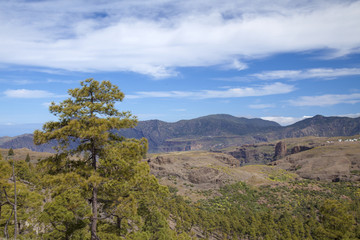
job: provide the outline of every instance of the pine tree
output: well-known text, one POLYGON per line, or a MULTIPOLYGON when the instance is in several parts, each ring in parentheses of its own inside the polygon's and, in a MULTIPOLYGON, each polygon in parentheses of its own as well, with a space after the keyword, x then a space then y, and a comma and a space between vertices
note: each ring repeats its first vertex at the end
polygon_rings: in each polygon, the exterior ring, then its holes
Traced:
POLYGON ((25 162, 29 163, 30 161, 30 159, 29 152, 26 156, 25 162))
MULTIPOLYGON (((8 200, 7 200, 9 204, 11 204, 13 208, 14 218, 14 239, 16 240, 18 232, 17 217, 17 194, 16 183, 15 166, 14 160, 11 158, 14 156, 14 151, 11 147, 8 152, 8 156, 11 160, 12 159, 12 180, 14 184, 14 201, 13 203, 8 200)), ((7 225, 6 223, 6 227, 7 229, 7 225)), ((6 192, 5 193, 6 195, 6 192)))
MULTIPOLYGON (((43 204, 43 197, 34 189, 34 185, 26 180, 27 184, 17 181, 16 186, 17 191, 15 193, 15 187, 13 183, 8 180, 13 179, 12 164, 13 161, 4 161, 0 161, 0 239, 6 238, 13 239, 15 238, 15 226, 17 229, 16 235, 22 239, 36 239, 36 231, 38 215, 43 204), (15 210, 15 194, 16 196, 16 203, 17 225, 13 224, 15 222, 14 218, 15 210)), ((28 167, 28 164, 25 164, 25 161, 15 161, 15 174, 17 179, 24 179, 23 177, 21 167, 28 167), (22 166, 18 167, 20 162, 22 166), (19 169, 20 171, 20 177, 19 174, 19 169)))
POLYGON ((128 112, 119 112, 115 107, 115 103, 123 100, 124 94, 119 90, 117 86, 113 85, 108 81, 99 82, 91 78, 81 82, 81 88, 70 89, 68 92, 71 97, 58 104, 52 103, 49 109, 51 113, 58 117, 58 121, 53 121, 46 123, 43 127, 43 131, 36 130, 34 133, 34 142, 39 145, 54 140, 59 141, 58 151, 69 156, 69 155, 89 153, 89 158, 83 160, 84 164, 92 169, 90 173, 87 177, 90 189, 92 189, 91 204, 92 214, 90 227, 91 233, 91 239, 99 239, 97 235, 98 209, 98 190, 103 180, 99 175, 99 168, 100 160, 106 156, 106 148, 113 143, 125 141, 123 137, 117 135, 114 130, 124 128, 134 127, 138 121, 128 112), (69 146, 73 142, 78 146, 70 150, 69 146))
POLYGON ((8 156, 14 156, 14 151, 11 147, 8 152, 8 156))
POLYGON ((3 205, 7 204, 6 203, 5 192, 3 191, 7 190, 5 189, 10 187, 8 180, 10 178, 11 174, 11 168, 8 162, 1 160, 0 163, 0 226, 3 214, 3 205))

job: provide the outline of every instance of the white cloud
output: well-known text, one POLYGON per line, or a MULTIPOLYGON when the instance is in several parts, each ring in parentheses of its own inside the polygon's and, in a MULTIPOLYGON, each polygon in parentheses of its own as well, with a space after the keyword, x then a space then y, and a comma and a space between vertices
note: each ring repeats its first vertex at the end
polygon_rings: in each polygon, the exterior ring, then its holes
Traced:
POLYGON ((359 103, 360 101, 360 93, 355 93, 351 94, 329 94, 317 96, 303 96, 295 100, 291 100, 288 102, 292 105, 297 106, 330 106, 343 103, 346 104, 352 104, 359 103))
POLYGON ((15 90, 6 90, 4 93, 6 97, 13 98, 44 98, 53 97, 56 96, 52 93, 47 91, 41 90, 35 90, 21 89, 17 89, 15 90))
POLYGON ((259 109, 274 108, 275 106, 275 104, 253 104, 249 105, 249 108, 255 109, 259 109))
POLYGON ((78 83, 78 80, 69 80, 53 79, 47 79, 47 82, 50 83, 58 83, 69 84, 78 83))
POLYGON ((16 85, 27 85, 37 83, 37 81, 25 79, 8 78, 4 79, 0 79, 0 83, 16 85))
POLYGON ((338 115, 344 117, 356 118, 360 117, 360 113, 352 113, 354 114, 350 114, 338 115))
POLYGON ((223 68, 226 69, 234 69, 240 71, 244 70, 248 68, 248 65, 247 64, 236 59, 232 61, 231 64, 224 65, 223 68))
POLYGON ((311 118, 312 116, 295 117, 291 117, 275 116, 269 117, 262 117, 260 118, 266 120, 270 121, 274 121, 278 123, 283 126, 291 125, 292 124, 299 121, 303 120, 307 118, 311 118))
POLYGON ((295 90, 295 87, 291 85, 280 83, 276 83, 272 84, 253 87, 234 88, 230 88, 225 90, 212 90, 190 91, 156 91, 142 92, 138 92, 134 95, 127 95, 127 98, 131 99, 140 98, 185 98, 198 99, 221 98, 235 98, 246 97, 261 96, 281 94, 289 93, 295 90))
POLYGON ((360 31, 356 31, 360 23, 360 1, 279 1, 270 4, 266 1, 180 1, 160 0, 148 2, 144 1, 111 1, 91 2, 82 0, 68 1, 6 1, 0 5, 0 45, 0 63, 53 68, 74 71, 132 71, 160 78, 177 75, 176 67, 224 65, 237 59, 232 66, 240 70, 247 66, 245 62, 248 58, 261 57, 281 52, 296 52, 317 49, 334 49, 334 56, 340 56, 359 51, 360 43, 360 31))
POLYGON ((270 71, 249 75, 262 80, 287 79, 291 79, 295 80, 315 78, 321 78, 330 79, 345 76, 360 75, 360 68, 313 68, 315 69, 297 70, 284 70, 270 71))

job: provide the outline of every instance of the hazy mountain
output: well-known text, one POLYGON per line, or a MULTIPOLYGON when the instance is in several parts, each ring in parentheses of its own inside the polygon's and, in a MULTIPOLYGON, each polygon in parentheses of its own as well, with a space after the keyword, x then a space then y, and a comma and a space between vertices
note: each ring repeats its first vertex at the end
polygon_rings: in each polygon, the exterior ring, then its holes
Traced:
POLYGON ((343 136, 349 136, 356 135, 360 133, 360 118, 336 117, 326 117, 319 115, 317 115, 312 118, 309 118, 298 122, 286 127, 282 130, 280 138, 288 138, 310 136, 324 137, 343 136))
MULTIPOLYGON (((200 150, 219 149, 232 146, 239 146, 245 144, 250 144, 275 140, 279 139, 309 136, 319 136, 323 137, 342 136, 350 136, 360 134, 360 118, 334 117, 326 117, 318 115, 312 118, 306 119, 289 126, 283 127, 274 122, 260 119, 254 119, 240 118, 229 115, 221 114, 217 115, 211 115, 189 120, 183 120, 172 123, 164 122, 159 120, 139 121, 137 128, 128 129, 124 129, 118 132, 122 135, 129 138, 147 138, 149 142, 149 152, 163 152, 193 150, 200 150)), ((6 137, 0 138, 0 148, 21 148, 25 147, 35 151, 52 151, 51 146, 55 144, 50 144, 39 146, 33 145, 31 133, 14 137, 6 137)))
POLYGON ((139 138, 144 137, 148 139, 149 143, 150 152, 155 152, 187 150, 193 149, 191 145, 195 145, 200 142, 204 142, 205 146, 200 148, 209 149, 219 141, 223 142, 227 140, 250 134, 256 134, 273 130, 281 129, 281 126, 275 122, 259 119, 254 119, 240 118, 229 115, 220 114, 218 115, 211 115, 189 120, 183 120, 173 123, 169 123, 157 120, 144 121, 140 122, 136 128, 122 130, 120 131, 121 135, 128 137, 139 138), (212 146, 208 146, 207 142, 212 146))
POLYGON ((0 140, 0 148, 7 148, 7 149, 11 148, 15 149, 22 148, 27 148, 33 151, 42 152, 53 152, 55 151, 51 148, 56 145, 54 144, 56 143, 45 144, 37 146, 33 143, 33 134, 25 134, 14 137, 1 137, 0 140))

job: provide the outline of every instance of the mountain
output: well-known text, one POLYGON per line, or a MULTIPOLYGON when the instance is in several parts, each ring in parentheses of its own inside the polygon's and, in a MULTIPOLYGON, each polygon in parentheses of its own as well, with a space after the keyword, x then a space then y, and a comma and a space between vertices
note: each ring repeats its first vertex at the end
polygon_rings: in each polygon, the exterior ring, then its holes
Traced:
MULTIPOLYGON (((149 143, 149 152, 166 152, 177 151, 200 150, 217 150, 233 146, 238 146, 263 142, 267 142, 285 138, 295 138, 309 136, 325 137, 342 136, 350 136, 360 134, 360 118, 334 117, 326 117, 319 115, 312 118, 306 119, 289 126, 283 127, 274 122, 260 119, 253 119, 241 118, 222 114, 201 117, 189 120, 182 120, 177 122, 171 123, 158 120, 140 121, 136 128, 119 130, 119 134, 128 138, 147 138, 149 143)), ((53 151, 51 147, 56 144, 55 143, 38 146, 33 145, 31 133, 14 137, 6 137, 0 138, 0 148, 21 148, 25 147, 35 151, 53 151)))
POLYGON ((282 130, 280 138, 294 138, 308 136, 326 137, 343 136, 351 136, 356 135, 360 133, 360 118, 336 117, 326 117, 319 115, 317 115, 312 118, 309 118, 298 122, 286 127, 282 130))
POLYGON ((24 134, 14 137, 1 137, 0 140, 0 148, 4 148, 7 149, 12 148, 14 149, 25 148, 38 152, 56 152, 51 148, 57 145, 53 142, 49 144, 45 144, 37 146, 33 143, 33 134, 24 134))
POLYGON ((282 127, 277 123, 270 121, 259 119, 254 119, 240 118, 229 115, 220 114, 218 115, 211 115, 189 120, 183 120, 173 123, 169 123, 157 120, 144 121, 140 122, 136 128, 120 130, 120 134, 126 137, 139 138, 144 137, 148 139, 150 152, 160 152, 179 151, 192 150, 209 149, 213 147, 220 148, 230 145, 240 141, 239 137, 249 135, 249 134, 254 135, 264 132, 279 129, 282 127))

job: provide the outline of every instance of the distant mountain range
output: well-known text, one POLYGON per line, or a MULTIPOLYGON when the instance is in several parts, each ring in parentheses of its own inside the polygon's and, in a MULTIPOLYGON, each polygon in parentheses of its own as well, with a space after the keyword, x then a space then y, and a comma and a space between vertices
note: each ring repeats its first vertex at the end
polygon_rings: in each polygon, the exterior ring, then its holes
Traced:
MULTIPOLYGON (((360 134, 360 118, 336 117, 326 117, 319 115, 301 121, 286 127, 281 126, 275 122, 259 119, 253 119, 241 118, 223 114, 218 114, 187 120, 183 120, 172 123, 165 122, 158 120, 140 121, 136 127, 131 129, 124 129, 119 131, 120 134, 128 138, 147 138, 149 143, 149 152, 160 152, 220 149, 232 146, 239 146, 245 144, 252 144, 262 142, 266 142, 286 138, 293 138, 309 136, 325 137, 344 136, 351 136, 360 134)), ((49 152, 53 152, 52 147, 55 143, 38 146, 33 145, 33 134, 26 134, 14 137, 0 137, 0 148, 28 148, 34 151, 49 152)))

